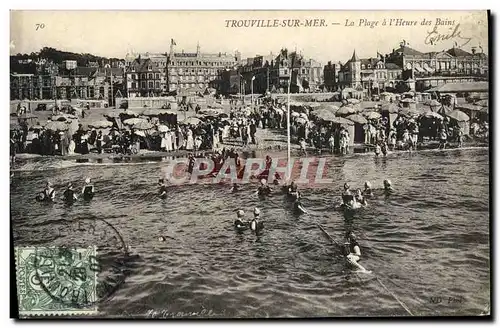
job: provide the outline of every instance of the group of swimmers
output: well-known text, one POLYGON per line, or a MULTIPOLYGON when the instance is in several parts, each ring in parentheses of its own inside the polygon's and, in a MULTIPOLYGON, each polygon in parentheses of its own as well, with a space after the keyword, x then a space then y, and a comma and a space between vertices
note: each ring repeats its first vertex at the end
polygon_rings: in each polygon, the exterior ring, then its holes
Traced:
MULTIPOLYGON (((368 205, 366 199, 374 196, 370 181, 366 181, 364 184, 364 190, 357 189, 355 193, 351 192, 348 182, 344 184, 344 190, 342 194, 342 202, 341 206, 345 209, 357 209, 368 205)), ((344 254, 349 263, 361 270, 366 271, 358 262, 361 258, 361 250, 359 244, 355 235, 352 231, 348 231, 345 236, 344 250, 344 254)), ((394 192, 391 181, 387 179, 383 183, 384 194, 388 195, 394 192)))
MULTIPOLYGON (((47 181, 45 188, 34 198, 40 202, 48 202, 50 203, 55 202, 56 198, 55 199, 56 192, 52 185, 51 181, 47 181)), ((91 179, 86 177, 84 185, 81 192, 82 200, 89 201, 93 199, 95 192, 94 186, 91 183, 91 179)), ((70 182, 64 192, 62 198, 65 203, 70 204, 74 203, 78 198, 78 193, 74 189, 73 184, 70 182)))
MULTIPOLYGON (((366 199, 372 197, 373 195, 371 184, 368 180, 364 184, 364 190, 358 189, 354 192, 352 192, 348 183, 344 183, 344 190, 342 194, 342 202, 341 207, 345 209, 357 209, 362 207, 366 207, 368 204, 366 199)), ((393 192, 392 182, 386 178, 383 183, 384 189, 384 193, 387 195, 393 192)))

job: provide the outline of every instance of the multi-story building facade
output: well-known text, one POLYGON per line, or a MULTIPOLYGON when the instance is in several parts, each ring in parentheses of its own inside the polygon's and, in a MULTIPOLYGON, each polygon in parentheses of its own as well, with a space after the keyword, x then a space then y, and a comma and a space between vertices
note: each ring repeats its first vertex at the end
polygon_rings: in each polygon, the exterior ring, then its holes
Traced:
POLYGON ((302 54, 295 52, 290 52, 286 49, 282 49, 271 63, 270 84, 270 92, 287 92, 289 82, 291 80, 290 91, 294 93, 307 91, 309 92, 318 90, 323 82, 323 68, 321 64, 313 59, 306 59, 302 54))
POLYGON ((466 82, 487 80, 489 72, 488 67, 488 56, 482 52, 478 53, 476 47, 472 47, 470 52, 463 49, 454 47, 445 51, 423 53, 409 47, 407 43, 403 41, 398 49, 394 49, 387 57, 387 61, 394 63, 403 68, 403 79, 412 79, 415 83, 415 87, 417 91, 421 91, 447 83, 452 82, 466 82))
POLYGON ((168 93, 167 76, 168 57, 164 55, 162 56, 151 56, 148 58, 144 58, 140 56, 130 63, 126 70, 124 83, 126 87, 126 93, 127 97, 136 97, 161 96, 168 93))
POLYGON ((182 92, 186 90, 197 90, 204 91, 206 88, 213 87, 217 88, 217 84, 220 83, 221 72, 228 69, 234 69, 241 58, 240 54, 236 51, 235 54, 221 53, 202 53, 198 43, 197 52, 176 52, 174 48, 174 44, 172 44, 170 49, 168 65, 168 85, 167 90, 171 92, 173 91, 182 92))
POLYGON ((338 73, 338 89, 342 90, 346 88, 350 88, 362 91, 366 97, 386 90, 395 88, 397 83, 402 81, 402 68, 396 64, 386 62, 384 55, 377 58, 360 59, 354 50, 353 54, 350 60, 345 63, 340 69, 338 73))
POLYGON ((47 75, 25 74, 18 74, 14 73, 10 75, 10 93, 11 99, 53 99, 55 92, 55 76, 47 75))
POLYGON ((339 73, 342 65, 340 62, 334 63, 330 61, 324 66, 323 70, 324 82, 324 88, 325 90, 330 92, 335 91, 337 91, 339 82, 339 73))

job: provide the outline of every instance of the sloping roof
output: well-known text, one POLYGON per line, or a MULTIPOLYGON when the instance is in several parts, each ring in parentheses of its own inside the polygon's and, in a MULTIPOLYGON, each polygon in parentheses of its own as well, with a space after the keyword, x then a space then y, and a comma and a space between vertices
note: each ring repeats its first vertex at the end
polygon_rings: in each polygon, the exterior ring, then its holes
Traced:
POLYGON ((356 53, 355 49, 354 48, 353 54, 350 60, 350 62, 356 62, 360 61, 360 60, 356 53))
POLYGON ((455 57, 463 57, 472 56, 472 54, 459 48, 454 47, 448 50, 447 49, 447 53, 455 57))
POLYGON ((97 67, 77 67, 76 69, 76 73, 77 75, 81 75, 90 76, 94 74, 98 69, 97 67))
POLYGON ((379 59, 375 58, 370 58, 366 59, 362 59, 360 60, 362 65, 366 65, 365 66, 368 70, 368 65, 371 65, 370 69, 371 68, 375 68, 377 63, 380 61, 379 59))
MULTIPOLYGON (((141 58, 137 58, 131 63, 130 67, 134 67, 136 72, 148 72, 148 66, 151 65, 152 67, 152 71, 156 71, 160 70, 160 69, 157 62, 152 61, 148 58, 145 59, 141 58)), ((121 68, 116 68, 119 69, 121 68)))
POLYGON ((402 68, 398 65, 394 63, 387 63, 385 64, 387 69, 400 69, 402 68))
POLYGON ((443 93, 446 92, 450 93, 461 92, 488 92, 489 88, 488 82, 467 82, 463 83, 447 83, 441 86, 433 88, 426 92, 439 92, 443 93))
POLYGON ((402 53, 405 55, 420 56, 421 56, 424 54, 414 49, 407 46, 403 46, 394 51, 402 53))

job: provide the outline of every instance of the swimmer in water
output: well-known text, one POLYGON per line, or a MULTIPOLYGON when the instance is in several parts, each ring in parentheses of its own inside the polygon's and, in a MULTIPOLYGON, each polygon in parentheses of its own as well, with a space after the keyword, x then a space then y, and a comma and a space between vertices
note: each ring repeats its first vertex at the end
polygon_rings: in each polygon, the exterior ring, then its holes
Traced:
POLYGON ((165 237, 161 236, 157 239, 161 242, 164 242, 166 240, 165 237))
POLYGON ((260 234, 259 233, 263 228, 264 226, 262 222, 260 222, 260 211, 258 208, 254 208, 254 217, 251 221, 249 225, 250 225, 250 229, 256 234, 260 234))
POLYGON ((387 193, 392 193, 394 190, 392 186, 392 184, 390 180, 386 179, 386 181, 385 179, 383 183, 384 185, 384 191, 387 195, 387 193))
POLYGON ((238 231, 242 231, 247 229, 248 227, 248 222, 243 221, 244 214, 245 214, 243 210, 238 210, 237 213, 237 217, 235 221, 234 222, 234 226, 238 231))
POLYGON ((301 202, 300 193, 294 203, 294 211, 299 214, 303 213, 307 214, 308 213, 304 207, 303 207, 301 202))
POLYGON ((287 191, 288 195, 289 196, 296 200, 298 200, 301 196, 300 192, 298 191, 298 187, 296 183, 293 181, 292 181, 287 191))
POLYGON ((352 192, 350 191, 350 187, 348 183, 345 183, 344 186, 344 190, 342 194, 345 195, 352 195, 352 192))
POLYGON ((375 156, 378 157, 380 155, 381 151, 381 149, 380 144, 377 143, 375 147, 375 156))
POLYGON ((164 182, 164 179, 159 179, 158 186, 159 184, 159 197, 163 199, 165 199, 167 196, 167 187, 164 182))
POLYGON ((350 207, 352 207, 354 202, 354 197, 352 196, 352 192, 350 191, 350 187, 348 183, 345 183, 344 186, 344 190, 342 193, 342 205, 350 207))
POLYGON ((55 198, 55 191, 52 187, 52 185, 50 181, 47 181, 45 189, 35 198, 39 201, 52 202, 53 202, 55 198))
POLYGON ((272 190, 269 186, 268 184, 267 186, 267 181, 264 179, 263 178, 260 182, 261 185, 259 187, 257 191, 257 194, 260 196, 267 196, 271 194, 272 190))
POLYGON ((278 186, 280 183, 281 178, 278 172, 275 172, 274 178, 273 180, 273 184, 276 186, 278 186))
POLYGON ((360 247, 353 232, 350 232, 346 233, 346 241, 344 244, 346 257, 348 261, 354 264, 357 264, 361 257, 361 252, 360 247))
POLYGON ((241 190, 240 187, 237 183, 233 183, 233 186, 231 188, 231 192, 237 192, 241 190))
POLYGON ((77 198, 76 193, 75 193, 73 188, 72 183, 69 183, 66 189, 63 194, 63 200, 67 203, 69 204, 72 203, 77 200, 77 198))
POLYGON ((366 200, 363 195, 361 190, 359 189, 357 189, 354 198, 354 200, 358 203, 363 206, 367 206, 367 204, 366 200))
POLYGON ((373 195, 373 193, 371 187, 371 183, 368 181, 367 180, 364 184, 363 196, 368 197, 372 197, 373 195))
POLYGON ((93 199, 94 193, 94 187, 91 183, 91 179, 90 178, 86 178, 84 187, 82 188, 82 192, 83 198, 85 201, 89 201, 93 199))

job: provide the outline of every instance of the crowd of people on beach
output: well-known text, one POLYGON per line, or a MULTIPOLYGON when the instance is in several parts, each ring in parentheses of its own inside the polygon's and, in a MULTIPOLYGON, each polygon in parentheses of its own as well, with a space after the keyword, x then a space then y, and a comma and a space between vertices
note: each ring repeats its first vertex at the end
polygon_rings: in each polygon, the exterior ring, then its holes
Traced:
MULTIPOLYGON (((136 154, 142 149, 165 152, 192 151, 213 151, 229 145, 236 147, 258 147, 262 143, 269 147, 274 146, 258 138, 258 129, 278 130, 280 134, 287 126, 287 109, 285 103, 272 99, 250 107, 234 101, 230 103, 229 114, 220 108, 202 108, 198 105, 192 109, 195 113, 183 120, 174 119, 164 120, 159 117, 140 117, 152 125, 147 129, 138 129, 132 124, 122 124, 127 120, 109 120, 110 126, 101 128, 79 123, 77 129, 60 130, 47 127, 50 120, 45 125, 31 124, 20 116, 18 129, 11 129, 11 157, 23 152, 44 155, 66 155, 98 153, 136 154)), ((299 146, 300 155, 307 155, 310 151, 320 153, 326 150, 333 154, 346 154, 352 151, 353 140, 364 145, 365 149, 372 149, 377 156, 386 155, 389 150, 413 150, 426 141, 439 141, 439 148, 446 148, 450 142, 456 142, 459 148, 463 145, 465 137, 463 126, 446 116, 409 115, 402 111, 396 115, 387 115, 379 110, 374 117, 367 117, 364 124, 356 124, 356 128, 361 125, 363 140, 355 136, 349 126, 355 124, 345 118, 340 122, 316 116, 314 108, 323 106, 317 102, 316 105, 306 104, 292 106, 290 121, 291 142, 299 146)), ((488 122, 474 118, 470 123, 470 135, 488 138, 488 122)), ((61 115, 76 114, 69 106, 61 115)), ((344 101, 341 108, 345 106, 356 106, 344 101)))

